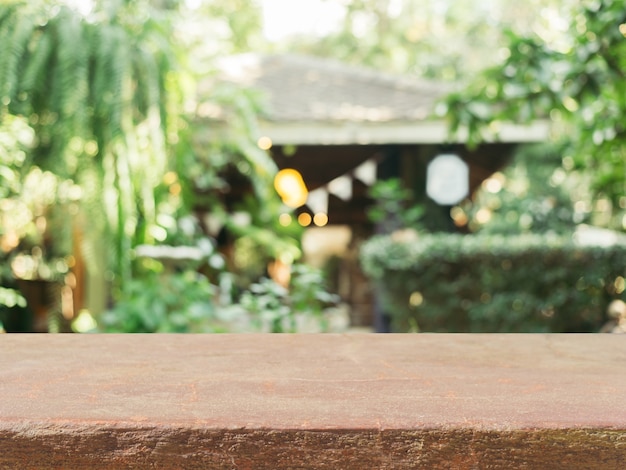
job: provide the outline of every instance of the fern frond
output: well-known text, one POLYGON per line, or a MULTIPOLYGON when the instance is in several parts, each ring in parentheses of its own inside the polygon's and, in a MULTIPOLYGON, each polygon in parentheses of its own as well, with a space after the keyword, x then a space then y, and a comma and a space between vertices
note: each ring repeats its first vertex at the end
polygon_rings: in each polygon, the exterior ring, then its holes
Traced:
MULTIPOLYGON (((51 152, 55 155, 63 155, 66 151, 73 136, 84 136, 86 131, 88 76, 88 57, 84 48, 80 46, 84 40, 83 27, 81 19, 65 6, 47 26, 51 29, 47 32, 54 38, 55 57, 48 79, 48 83, 50 123, 55 132, 51 152)), ((65 171, 70 175, 74 172, 75 162, 65 159, 67 164, 65 171)))
POLYGON ((15 9, 17 1, 13 3, 4 4, 0 5, 0 31, 5 25, 5 24, 9 22, 8 18, 14 14, 15 9))
POLYGON ((106 108, 108 108, 109 131, 111 140, 123 137, 124 126, 123 121, 124 107, 131 104, 124 101, 128 98, 124 91, 124 82, 128 75, 131 64, 131 59, 128 48, 128 42, 123 30, 118 26, 112 24, 110 38, 111 44, 110 55, 106 62, 105 73, 108 73, 108 86, 105 86, 105 92, 102 98, 106 101, 106 108))
MULTIPOLYGON (((176 57, 170 50, 170 31, 167 23, 150 19, 146 22, 136 20, 135 9, 145 12, 149 2, 134 3, 124 0, 97 1, 98 15, 88 20, 70 8, 56 5, 49 0, 37 0, 7 3, 0 0, 0 104, 3 112, 20 112, 28 116, 37 136, 37 145, 29 155, 28 161, 81 184, 85 209, 100 222, 84 224, 86 232, 93 231, 112 242, 114 257, 113 270, 122 280, 130 274, 130 244, 144 236, 138 232, 156 221, 155 190, 167 166, 166 116, 170 109, 168 90, 173 84, 167 79, 176 57)), ((93 241, 98 237, 93 233, 88 238, 93 241)))
POLYGON ((29 41, 35 28, 32 16, 27 14, 20 15, 13 11, 13 14, 7 17, 5 21, 7 28, 2 37, 3 42, 2 59, 0 59, 0 104, 10 108, 11 102, 17 102, 17 91, 21 79, 20 72, 23 66, 24 54, 26 53, 29 41))
POLYGON ((60 91, 60 101, 55 107, 59 112, 60 118, 65 119, 72 123, 72 128, 78 124, 78 128, 71 129, 75 135, 84 135, 84 130, 80 128, 80 123, 84 123, 85 109, 88 93, 88 56, 89 46, 85 47, 84 23, 81 18, 71 12, 68 8, 64 8, 60 14, 55 18, 56 28, 56 33, 58 37, 58 50, 56 67, 58 72, 57 87, 60 91))
POLYGON ((32 41, 31 45, 32 51, 28 62, 24 70, 23 77, 20 84, 20 92, 24 92, 30 94, 40 92, 47 75, 47 71, 50 65, 51 58, 51 54, 53 50, 53 44, 51 36, 41 31, 37 31, 32 41))

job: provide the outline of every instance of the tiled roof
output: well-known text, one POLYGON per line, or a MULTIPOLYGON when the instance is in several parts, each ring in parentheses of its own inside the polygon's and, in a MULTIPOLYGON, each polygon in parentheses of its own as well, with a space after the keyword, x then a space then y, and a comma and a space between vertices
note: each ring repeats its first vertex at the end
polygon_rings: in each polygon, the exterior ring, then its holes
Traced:
POLYGON ((223 80, 259 89, 265 96, 266 120, 278 122, 384 122, 425 120, 432 114, 436 101, 452 90, 449 85, 412 79, 392 75, 375 70, 347 65, 338 61, 309 56, 244 54, 223 59, 218 63, 223 80))

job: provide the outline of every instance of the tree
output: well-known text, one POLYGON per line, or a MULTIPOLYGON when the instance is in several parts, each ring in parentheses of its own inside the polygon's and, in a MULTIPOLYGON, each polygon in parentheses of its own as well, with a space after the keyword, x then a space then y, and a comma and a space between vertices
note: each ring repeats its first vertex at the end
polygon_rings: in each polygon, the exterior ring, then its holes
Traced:
POLYGON ((525 233, 547 233, 563 235, 571 234, 577 223, 588 222, 584 207, 574 207, 574 201, 587 196, 578 193, 586 188, 574 175, 567 174, 562 167, 560 146, 549 144, 535 144, 519 147, 513 157, 513 161, 501 172, 496 172, 485 180, 472 199, 453 209, 453 216, 458 221, 467 223, 470 231, 478 231, 482 234, 503 234, 509 236, 525 233))
POLYGON ((464 79, 495 63, 498 57, 498 44, 502 43, 504 27, 514 24, 525 31, 540 27, 545 28, 546 19, 537 12, 558 10, 559 6, 572 0, 525 0, 513 4, 508 0, 493 0, 486 2, 468 0, 417 2, 409 0, 325 0, 344 9, 337 29, 324 37, 308 37, 301 35, 277 45, 278 49, 283 49, 334 58, 347 62, 418 77, 452 81, 464 79))
MULTIPOLYGON (((91 270, 114 281, 114 285, 122 290, 133 273, 132 248, 139 244, 164 242, 175 228, 177 218, 192 210, 193 196, 201 177, 232 167, 250 179, 260 206, 273 198, 268 192, 275 167, 270 158, 255 146, 257 136, 252 135, 255 113, 254 101, 244 93, 215 91, 208 99, 230 109, 235 138, 216 143, 208 151, 193 144, 193 109, 182 109, 196 101, 196 73, 206 72, 206 67, 196 67, 188 48, 196 36, 186 31, 189 18, 178 1, 97 1, 84 11, 48 0, 23 1, 15 0, 0 4, 0 118, 4 125, 19 117, 35 132, 31 147, 10 150, 24 156, 16 165, 16 158, 0 161, 0 175, 16 175, 23 181, 32 171, 78 188, 63 221, 71 239, 73 225, 80 227, 82 251, 91 270), (205 170, 195 174, 192 169, 205 170)), ((68 256, 74 248, 48 227, 47 235, 61 256, 68 256)), ((62 210, 60 195, 55 193, 45 207, 62 210)), ((203 189, 220 192, 214 181, 203 189)), ((14 197, 24 199, 17 182, 14 197)), ((3 227, 0 234, 4 242, 9 232, 3 227)), ((39 215, 45 219, 52 213, 46 209, 39 215)), ((5 250, 5 254, 20 247, 13 244, 5 250)), ((41 249, 41 240, 30 240, 41 249)), ((211 5, 216 7, 223 2, 214 1, 211 5)))
POLYGON ((3 4, 0 10, 0 40, 5 46, 5 53, 0 54, 0 88, 2 105, 0 116, 17 115, 26 117, 38 137, 24 167, 33 166, 74 181, 82 187, 83 216, 90 219, 85 225, 87 239, 93 241, 104 233, 111 233, 114 270, 120 281, 130 275, 129 249, 133 241, 150 239, 156 220, 156 205, 153 188, 158 185, 167 166, 167 153, 171 135, 176 132, 174 80, 170 74, 176 69, 174 52, 168 44, 168 19, 162 12, 149 11, 147 15, 139 15, 136 6, 122 2, 112 2, 86 16, 70 7, 40 0, 33 2, 12 2, 3 4))
POLYGON ((590 176, 593 195, 599 208, 611 214, 610 225, 615 228, 625 229, 623 217, 626 206, 626 53, 626 13, 621 2, 610 0, 598 0, 575 7, 569 16, 569 26, 561 37, 541 37, 536 34, 519 34, 512 31, 507 32, 506 57, 501 64, 486 70, 467 89, 448 98, 444 112, 450 120, 452 132, 465 128, 469 130, 471 144, 477 143, 498 127, 500 121, 527 122, 538 119, 551 120, 556 139, 565 142, 567 146, 563 154, 563 165, 566 170, 584 172, 590 176))

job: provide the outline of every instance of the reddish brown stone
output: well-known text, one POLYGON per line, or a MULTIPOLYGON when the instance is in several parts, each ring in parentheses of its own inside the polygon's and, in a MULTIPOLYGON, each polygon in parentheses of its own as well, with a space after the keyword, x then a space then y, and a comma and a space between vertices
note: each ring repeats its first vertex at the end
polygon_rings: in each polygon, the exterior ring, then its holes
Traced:
POLYGON ((626 338, 616 335, 0 335, 0 468, 209 468, 242 469, 277 468, 429 468, 626 468, 626 338))

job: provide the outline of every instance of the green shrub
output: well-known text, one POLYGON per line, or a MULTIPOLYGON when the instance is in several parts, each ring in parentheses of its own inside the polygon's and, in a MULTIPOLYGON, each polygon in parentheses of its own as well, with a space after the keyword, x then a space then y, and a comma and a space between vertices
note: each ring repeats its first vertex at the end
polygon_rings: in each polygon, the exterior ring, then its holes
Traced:
POLYGON ((213 300, 216 295, 215 288, 206 277, 193 271, 163 274, 150 273, 141 278, 129 280, 123 295, 113 307, 102 315, 99 322, 100 331, 131 333, 188 333, 200 333, 220 331, 217 313, 213 300))
POLYGON ((263 278, 249 286, 237 299, 235 295, 234 276, 225 273, 219 277, 219 286, 213 285, 205 275, 192 270, 177 272, 147 272, 141 276, 128 281, 123 292, 113 307, 99 316, 97 330, 103 332, 136 333, 183 333, 284 332, 319 331, 329 331, 329 314, 326 309, 339 301, 338 297, 326 291, 322 271, 302 264, 295 264, 292 268, 290 285, 288 289, 267 278, 263 278))
POLYGON ((419 236, 413 240, 397 240, 393 235, 375 237, 364 244, 361 253, 361 261, 365 272, 376 284, 386 310, 391 316, 394 331, 405 331, 419 327, 420 331, 446 332, 596 332, 606 320, 606 308, 612 299, 624 298, 624 278, 626 274, 626 246, 597 247, 576 245, 569 237, 533 234, 515 236, 439 234, 419 236))
POLYGON ((285 288, 269 278, 263 278, 250 286, 249 290, 245 291, 240 298, 240 307, 251 315, 255 328, 261 332, 284 333, 292 333, 301 332, 302 323, 308 323, 310 330, 322 332, 329 331, 329 324, 326 309, 338 303, 339 297, 326 290, 324 275, 321 270, 302 264, 297 264, 292 267, 289 288, 285 288))

